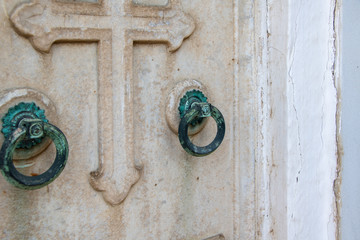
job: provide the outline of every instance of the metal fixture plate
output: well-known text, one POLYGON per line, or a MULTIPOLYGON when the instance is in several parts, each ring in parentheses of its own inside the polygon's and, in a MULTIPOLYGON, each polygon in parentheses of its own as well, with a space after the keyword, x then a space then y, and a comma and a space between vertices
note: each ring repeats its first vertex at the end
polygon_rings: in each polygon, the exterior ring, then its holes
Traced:
MULTIPOLYGON (((35 102, 38 107, 46 111, 46 118, 51 122, 56 124, 59 118, 56 110, 55 105, 50 99, 50 98, 41 92, 30 88, 15 88, 9 89, 0 92, 0 118, 3 118, 11 107, 13 107, 21 102, 35 102)), ((19 148, 14 151, 13 158, 15 160, 22 160, 29 159, 41 153, 48 147, 51 142, 50 138, 44 138, 42 142, 29 149, 23 148, 19 148)), ((0 134, 0 144, 4 143, 4 138, 3 134, 0 134)))

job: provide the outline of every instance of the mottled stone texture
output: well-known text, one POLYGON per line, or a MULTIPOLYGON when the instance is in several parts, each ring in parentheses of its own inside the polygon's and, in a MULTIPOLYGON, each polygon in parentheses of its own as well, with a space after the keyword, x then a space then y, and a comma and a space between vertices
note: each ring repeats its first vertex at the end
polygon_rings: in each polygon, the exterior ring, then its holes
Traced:
MULTIPOLYGON (((255 162, 254 158, 256 101, 254 97, 253 62, 254 53, 252 1, 167 0, 157 1, 131 0, 65 1, 45 0, 39 1, 3 0, 0 13, 0 90, 15 88, 31 88, 46 95, 55 105, 57 118, 52 123, 60 128, 68 139, 70 151, 67 165, 61 175, 47 187, 32 191, 16 189, 0 177, 0 239, 205 239, 212 236, 216 239, 249 239, 255 237, 255 162), (192 157, 182 149, 177 136, 168 125, 165 114, 169 94, 178 83, 190 79, 195 79, 205 87, 212 104, 223 113, 227 126, 225 138, 221 146, 212 154, 203 158, 192 157)), ((54 156, 54 149, 52 145, 20 170, 27 174, 37 174, 50 164, 54 156)), ((210 119, 203 130, 192 138, 193 143, 200 145, 208 144, 216 134, 216 124, 210 119)))

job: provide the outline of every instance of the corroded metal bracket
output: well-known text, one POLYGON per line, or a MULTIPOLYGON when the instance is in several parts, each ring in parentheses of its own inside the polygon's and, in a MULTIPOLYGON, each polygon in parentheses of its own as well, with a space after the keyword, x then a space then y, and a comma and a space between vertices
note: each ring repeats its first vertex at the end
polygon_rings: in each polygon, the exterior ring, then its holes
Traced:
POLYGON ((181 119, 179 126, 178 135, 180 143, 186 152, 194 156, 200 157, 205 156, 215 151, 219 147, 223 140, 225 135, 225 121, 223 116, 217 108, 206 102, 206 98, 197 96, 203 96, 197 91, 192 91, 187 93, 187 95, 182 99, 188 99, 180 103, 179 109, 183 109, 187 105, 187 111, 181 119), (217 125, 217 133, 215 138, 209 145, 202 147, 197 146, 192 143, 189 138, 188 133, 188 128, 189 124, 195 124, 200 123, 202 119, 210 116, 214 119, 217 125), (205 100, 203 103, 201 100, 205 100))
MULTIPOLYGON (((188 91, 180 100, 180 103, 178 108, 180 116, 180 118, 183 118, 188 110, 192 107, 192 104, 196 102, 201 103, 207 103, 207 97, 199 90, 190 90, 192 91, 188 91)), ((193 127, 194 126, 201 123, 204 119, 203 117, 199 117, 195 119, 190 123, 193 127)))
MULTIPOLYGON (((5 140, 0 151, 0 170, 8 182, 19 188, 31 190, 40 188, 49 184, 62 172, 66 164, 69 150, 67 140, 64 134, 55 126, 40 119, 31 118, 27 115, 23 115, 18 119, 16 115, 14 116, 17 126, 5 140), (15 149, 21 142, 23 139, 26 142, 30 142, 33 140, 40 139, 45 136, 47 136, 54 142, 56 149, 56 155, 55 160, 50 168, 45 172, 36 176, 26 176, 17 171, 13 163, 12 157, 15 149)), ((25 104, 21 103, 17 106, 22 106, 25 104)))
MULTIPOLYGON (((1 131, 4 135, 5 138, 8 138, 19 126, 20 121, 25 118, 42 120, 44 122, 48 122, 45 115, 45 110, 41 109, 33 102, 29 103, 22 102, 9 109, 6 115, 2 118, 2 122, 3 122, 1 131)), ((29 149, 34 146, 40 143, 43 139, 43 137, 35 137, 37 138, 32 137, 32 138, 25 139, 19 142, 16 148, 22 148, 29 149)))

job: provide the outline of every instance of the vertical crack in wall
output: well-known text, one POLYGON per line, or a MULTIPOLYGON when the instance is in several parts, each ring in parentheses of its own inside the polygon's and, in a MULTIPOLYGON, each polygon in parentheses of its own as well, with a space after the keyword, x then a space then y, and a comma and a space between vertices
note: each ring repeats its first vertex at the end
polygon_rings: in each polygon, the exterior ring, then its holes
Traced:
POLYGON ((336 239, 340 239, 340 220, 341 198, 341 193, 342 171, 342 163, 343 149, 341 137, 340 133, 341 131, 341 87, 339 75, 340 73, 340 54, 339 50, 340 42, 339 34, 340 22, 340 7, 341 1, 333 0, 333 19, 332 23, 333 37, 333 55, 332 75, 333 85, 336 92, 337 103, 336 110, 336 147, 337 155, 336 172, 335 179, 333 183, 334 198, 335 198, 334 220, 336 225, 336 239))
POLYGON ((266 0, 263 6, 265 10, 264 15, 265 22, 264 24, 260 18, 259 22, 261 22, 261 29, 263 44, 262 49, 261 47, 262 57, 261 62, 263 63, 262 68, 265 68, 266 77, 261 79, 260 86, 261 86, 260 93, 261 100, 260 105, 261 116, 263 116, 258 119, 261 119, 261 139, 262 157, 264 162, 262 166, 262 176, 264 192, 264 196, 262 208, 263 208, 263 220, 261 232, 258 236, 257 240, 270 238, 271 230, 269 229, 273 229, 273 224, 271 216, 271 199, 270 195, 271 189, 271 170, 269 169, 271 158, 270 160, 267 154, 268 149, 267 147, 268 135, 266 134, 269 130, 269 122, 266 120, 270 118, 269 117, 270 94, 269 83, 270 79, 269 72, 269 49, 270 25, 270 5, 269 0, 266 0), (267 106, 264 107, 264 101, 267 106))
MULTIPOLYGON (((296 158, 295 162, 299 160, 299 163, 296 163, 297 173, 294 179, 288 180, 288 186, 293 184, 289 183, 297 180, 301 172, 303 163, 302 155, 302 151, 300 131, 300 125, 298 113, 296 106, 296 86, 294 81, 293 72, 294 67, 297 48, 299 25, 298 27, 299 18, 301 10, 301 5, 294 14, 290 9, 289 20, 289 24, 292 24, 292 15, 295 14, 295 26, 289 26, 289 30, 294 29, 294 31, 287 33, 292 36, 288 42, 289 57, 287 61, 289 63, 288 72, 288 79, 289 82, 287 92, 292 94, 289 97, 288 103, 289 109, 288 108, 289 115, 291 112, 290 108, 292 108, 295 119, 296 129, 296 146, 297 150, 295 154, 296 158)), ((296 212, 293 211, 292 203, 293 199, 297 194, 297 187, 293 187, 293 190, 287 193, 293 195, 287 198, 287 204, 289 208, 287 225, 288 230, 291 231, 292 227, 291 227, 297 219, 296 212)), ((293 138, 289 134, 290 129, 287 130, 288 138, 289 139, 293 138)), ((296 231, 293 237, 298 238, 296 231)), ((286 170, 289 171, 289 165, 286 170)), ((292 151, 292 148, 287 151, 292 151)), ((289 142, 287 147, 289 148, 289 142)), ((287 127, 289 128, 289 123, 287 127)), ((287 237, 289 238, 289 234, 287 237)))
MULTIPOLYGON (((240 42, 239 37, 240 21, 239 12, 240 12, 239 1, 235 0, 233 3, 234 11, 234 61, 235 59, 234 68, 234 105, 233 103, 234 109, 233 108, 235 114, 239 111, 235 108, 239 108, 239 97, 240 99, 239 92, 239 78, 240 74, 239 63, 240 42)), ((234 187, 233 202, 234 200, 233 213, 234 222, 233 229, 233 238, 239 238, 241 229, 241 222, 240 218, 241 214, 240 199, 239 200, 240 195, 239 191, 240 187, 239 162, 235 160, 233 163, 234 173, 234 187)), ((231 140, 233 143, 238 139, 234 135, 238 131, 236 123, 235 125, 234 123, 232 131, 231 140)), ((232 153, 232 159, 237 159, 233 157, 238 154, 237 141, 233 146, 232 153)), ((234 113, 233 117, 233 121, 236 122, 238 118, 234 113)))
POLYGON ((300 165, 299 169, 297 173, 297 177, 299 176, 302 170, 303 162, 303 155, 301 141, 301 135, 299 118, 298 113, 296 106, 296 100, 295 93, 296 93, 294 80, 292 75, 292 71, 294 63, 296 48, 297 41, 298 25, 299 17, 301 10, 301 5, 297 13, 295 20, 295 31, 293 43, 290 54, 290 64, 289 68, 288 75, 292 88, 292 102, 291 104, 295 114, 296 123, 297 127, 297 142, 300 160, 300 165))

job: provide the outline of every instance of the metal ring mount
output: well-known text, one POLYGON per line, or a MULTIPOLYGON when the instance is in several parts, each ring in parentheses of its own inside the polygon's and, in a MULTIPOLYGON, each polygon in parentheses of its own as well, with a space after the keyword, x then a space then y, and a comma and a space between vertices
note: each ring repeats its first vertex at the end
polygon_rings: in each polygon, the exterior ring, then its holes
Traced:
POLYGON ((10 136, 5 139, 0 151, 0 169, 6 180, 18 188, 31 190, 40 188, 49 184, 61 173, 65 166, 69 152, 67 139, 60 129, 51 124, 38 119, 33 119, 25 118, 20 121, 18 128, 14 130, 10 136), (15 149, 19 142, 25 138, 32 139, 43 137, 43 136, 47 136, 54 142, 56 149, 56 155, 55 160, 50 168, 45 172, 37 176, 26 176, 17 171, 13 163, 12 158, 15 149))
POLYGON ((215 107, 208 103, 204 102, 200 103, 198 102, 194 102, 191 107, 186 113, 184 117, 180 121, 178 132, 178 136, 181 144, 185 151, 194 156, 200 157, 205 156, 211 153, 217 149, 220 145, 223 140, 225 133, 225 122, 223 116, 219 110, 215 107), (197 146, 192 143, 189 138, 188 133, 188 125, 197 118, 211 117, 210 116, 214 119, 217 125, 217 133, 214 139, 209 145, 202 147, 197 146))

